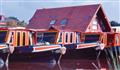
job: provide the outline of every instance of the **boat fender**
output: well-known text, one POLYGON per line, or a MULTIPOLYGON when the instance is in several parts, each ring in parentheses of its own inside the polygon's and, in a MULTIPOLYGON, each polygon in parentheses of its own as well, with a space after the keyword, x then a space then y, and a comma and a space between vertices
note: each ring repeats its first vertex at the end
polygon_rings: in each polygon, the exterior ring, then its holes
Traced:
POLYGON ((45 42, 46 45, 50 45, 50 43, 49 42, 45 42))
POLYGON ((2 58, 0 58, 0 67, 1 69, 4 65, 4 62, 2 58))
POLYGON ((12 46, 9 44, 7 44, 9 51, 11 54, 14 52, 14 46, 12 46))
POLYGON ((9 46, 10 53, 12 54, 14 51, 14 47, 13 46, 9 46))
POLYGON ((103 50, 105 46, 105 44, 103 43, 98 43, 98 48, 97 46, 96 50, 100 50, 98 49, 103 50))
POLYGON ((65 48, 64 46, 60 48, 60 53, 64 55, 66 52, 66 46, 65 48))

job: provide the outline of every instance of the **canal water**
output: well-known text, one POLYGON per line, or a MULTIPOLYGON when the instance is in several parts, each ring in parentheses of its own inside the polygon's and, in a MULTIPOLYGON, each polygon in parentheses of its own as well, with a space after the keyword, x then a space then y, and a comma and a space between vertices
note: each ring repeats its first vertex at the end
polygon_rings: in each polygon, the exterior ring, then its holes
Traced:
MULTIPOLYGON (((60 64, 50 63, 46 63, 36 62, 38 63, 34 62, 36 63, 32 62, 15 62, 9 63, 9 66, 7 67, 5 66, 0 69, 1 70, 76 70, 89 69, 96 70, 96 68, 93 64, 93 62, 96 66, 97 64, 98 63, 94 60, 84 60, 86 59, 82 60, 77 60, 73 59, 75 60, 71 59, 62 59, 61 63, 60 64)), ((106 64, 104 60, 103 60, 101 64, 102 66, 102 68, 106 68, 106 64)))
POLYGON ((5 66, 0 65, 1 69, 0 67, 0 70, 87 70, 85 69, 90 70, 94 70, 99 69, 99 67, 103 69, 104 70, 108 69, 108 66, 107 61, 104 54, 106 53, 102 52, 99 59, 96 59, 98 52, 97 50, 97 52, 89 51, 91 49, 88 49, 84 50, 80 50, 76 52, 75 51, 67 52, 68 53, 61 58, 63 59, 61 59, 59 64, 56 63, 55 59, 52 59, 48 61, 46 61, 46 59, 42 61, 37 59, 42 59, 39 57, 37 57, 36 61, 33 57, 33 59, 28 59, 28 61, 26 57, 24 61, 23 59, 21 60, 17 60, 13 61, 15 60, 10 61, 9 65, 8 66, 4 65, 5 66))

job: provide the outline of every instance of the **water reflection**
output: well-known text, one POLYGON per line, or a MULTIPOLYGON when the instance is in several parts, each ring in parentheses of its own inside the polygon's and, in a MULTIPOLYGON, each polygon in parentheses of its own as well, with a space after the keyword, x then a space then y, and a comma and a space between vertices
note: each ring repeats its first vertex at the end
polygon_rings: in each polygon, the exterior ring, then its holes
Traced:
MULTIPOLYGON (((89 60, 83 59, 85 60, 81 59, 82 60, 74 59, 62 59, 60 64, 58 64, 53 60, 52 60, 49 62, 43 62, 45 63, 41 62, 10 62, 8 67, 5 66, 0 69, 3 70, 72 70, 87 69, 96 69, 95 66, 92 65, 93 62, 97 67, 98 65, 98 64, 96 60, 89 60)), ((102 61, 101 66, 102 68, 106 68, 106 64, 104 60, 99 60, 102 61)))
MULTIPOLYGON (((0 67, 0 70, 85 70, 83 69, 95 70, 101 68, 107 68, 108 70, 108 66, 107 61, 104 55, 106 53, 102 53, 99 59, 96 59, 97 56, 95 52, 93 52, 90 55, 91 52, 87 52, 90 50, 88 50, 84 52, 81 50, 76 52, 79 54, 73 53, 71 53, 71 52, 62 57, 61 62, 60 60, 60 64, 57 64, 57 62, 52 57, 48 59, 48 60, 50 61, 46 61, 47 59, 41 60, 40 61, 41 57, 32 57, 34 58, 28 57, 30 58, 24 57, 24 61, 22 57, 20 59, 21 59, 20 61, 19 58, 17 58, 18 60, 16 60, 12 58, 11 62, 9 63, 8 67, 4 65, 1 69, 0 67), (94 54, 95 53, 95 56, 94 54)), ((71 51, 74 52, 76 51, 71 51)))
POLYGON ((4 65, 4 62, 0 57, 0 67, 1 69, 4 65))

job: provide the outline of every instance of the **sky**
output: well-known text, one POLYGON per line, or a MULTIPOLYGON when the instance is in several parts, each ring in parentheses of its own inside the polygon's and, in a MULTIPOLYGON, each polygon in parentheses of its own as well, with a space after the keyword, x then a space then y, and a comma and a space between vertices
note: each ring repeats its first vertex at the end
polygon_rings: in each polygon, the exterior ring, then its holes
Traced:
POLYGON ((23 20, 24 20, 28 23, 29 21, 32 17, 37 9, 50 8, 64 7, 73 6, 89 5, 90 4, 97 4, 101 3, 106 15, 107 15, 109 21, 113 21, 112 20, 116 21, 120 23, 120 1, 118 0, 103 0, 105 1, 99 0, 0 0, 0 15, 3 15, 7 17, 13 16, 16 17, 22 21, 23 20))

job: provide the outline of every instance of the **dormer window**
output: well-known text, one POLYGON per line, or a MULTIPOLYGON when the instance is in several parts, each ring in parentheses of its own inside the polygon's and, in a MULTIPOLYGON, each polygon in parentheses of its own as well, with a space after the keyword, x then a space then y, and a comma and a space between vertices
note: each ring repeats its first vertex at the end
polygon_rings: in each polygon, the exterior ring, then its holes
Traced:
POLYGON ((61 25, 64 26, 68 23, 68 19, 64 19, 61 21, 61 25))
POLYGON ((54 25, 56 22, 56 20, 51 20, 50 25, 54 25))

